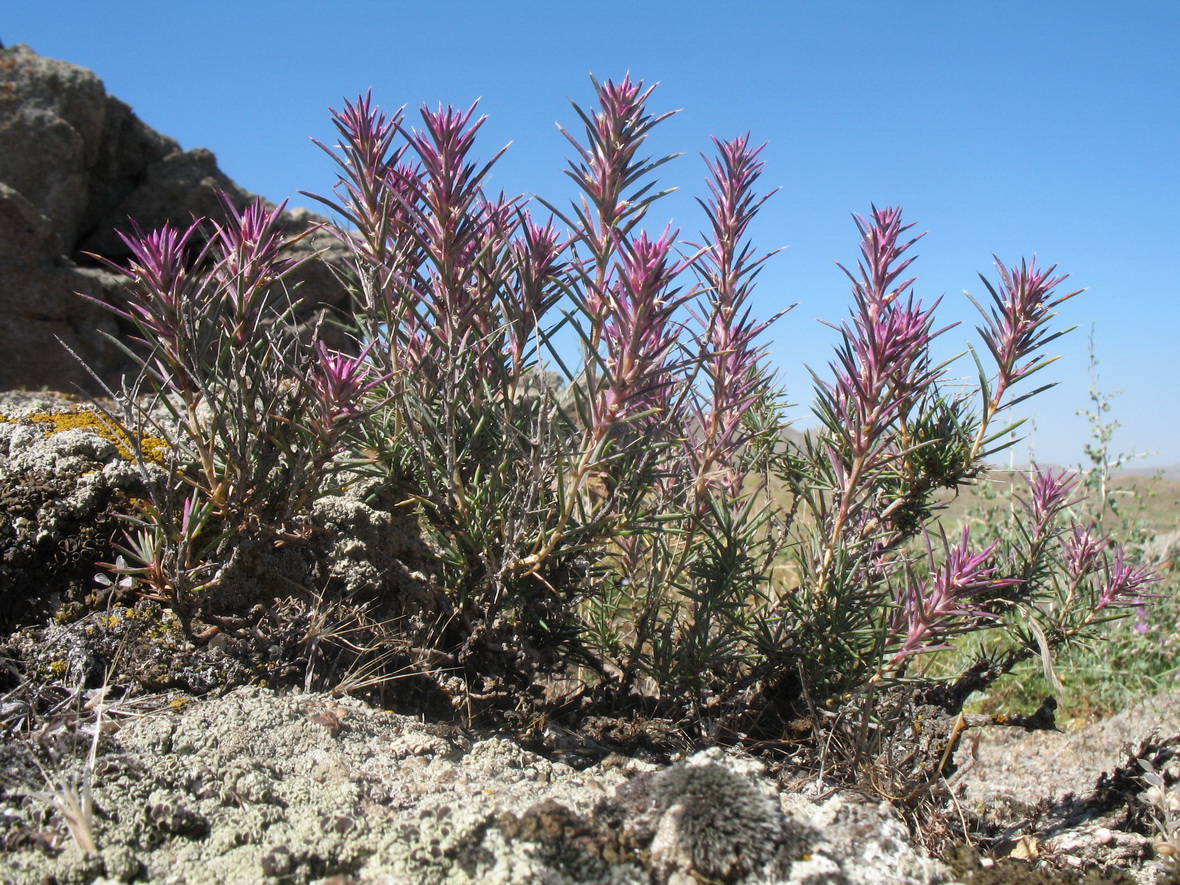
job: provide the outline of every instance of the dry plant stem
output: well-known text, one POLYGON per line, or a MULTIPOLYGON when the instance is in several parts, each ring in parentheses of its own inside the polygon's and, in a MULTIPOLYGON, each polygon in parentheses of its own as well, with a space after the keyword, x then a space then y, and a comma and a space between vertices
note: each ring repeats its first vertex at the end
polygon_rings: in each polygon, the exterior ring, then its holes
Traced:
MULTIPOLYGON (((113 659, 106 672, 102 686, 97 690, 93 698, 84 705, 85 710, 94 712, 93 734, 79 780, 77 775, 66 776, 61 774, 52 777, 38 759, 37 763, 50 789, 49 794, 54 805, 62 815, 72 838, 79 849, 86 854, 98 853, 98 848, 94 833, 93 782, 106 713, 109 708, 106 699, 125 649, 125 641, 118 646, 113 659)), ((76 691, 75 698, 79 697, 81 690, 81 686, 76 691)))
POLYGON ((71 835, 82 852, 90 853, 98 851, 93 834, 93 807, 92 780, 96 762, 99 741, 101 737, 105 705, 100 702, 97 707, 93 736, 87 758, 81 794, 68 789, 55 796, 55 800, 66 819, 71 835))

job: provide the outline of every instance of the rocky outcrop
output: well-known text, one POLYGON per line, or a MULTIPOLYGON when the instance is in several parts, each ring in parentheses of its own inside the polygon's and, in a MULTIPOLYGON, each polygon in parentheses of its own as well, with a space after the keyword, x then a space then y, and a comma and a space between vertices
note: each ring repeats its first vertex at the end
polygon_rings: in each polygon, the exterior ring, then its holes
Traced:
MULTIPOLYGON (((1102 817, 1093 801, 1066 820, 1054 814, 1069 803, 1054 784, 1062 769, 1020 762, 1023 793, 1036 801, 995 834, 984 859, 963 853, 950 867, 917 848, 899 812, 887 803, 786 767, 776 776, 748 753, 711 748, 668 763, 581 746, 538 753, 510 739, 384 711, 354 699, 319 693, 280 693, 254 686, 202 699, 167 693, 129 701, 94 689, 38 730, 35 741, 0 741, 0 882, 115 883, 299 883, 321 885, 427 885, 433 883, 592 885, 988 885, 995 883, 1165 885, 1174 869, 1150 859, 1150 841, 1137 831, 1133 794, 1109 795, 1102 817)), ((955 807, 964 822, 997 799, 971 782, 955 807)), ((46 667, 69 660, 69 649, 48 647, 46 667)), ((218 650, 210 648, 201 665, 216 671, 218 650)), ((1079 740, 1098 739, 1101 729, 1084 731, 1079 740)), ((14 719, 12 712, 0 700, 0 719, 14 719)))
POLYGON ((95 588, 96 561, 112 561, 112 539, 123 534, 115 512, 130 509, 129 500, 145 489, 125 436, 121 436, 100 412, 58 394, 0 393, 0 628, 59 614, 64 606, 78 606, 95 588))
POLYGON ((54 842, 38 822, 38 771, 15 744, 0 752, 5 771, 27 773, 34 781, 0 797, 11 846, 3 865, 19 881, 222 883, 308 882, 366 885, 537 883, 619 885, 734 883, 930 885, 955 881, 947 868, 911 846, 905 826, 887 806, 843 794, 816 800, 781 790, 758 762, 744 755, 709 749, 669 766, 611 755, 589 766, 540 756, 503 737, 479 737, 323 694, 278 696, 267 690, 243 687, 223 697, 124 718, 93 761, 80 767, 67 757, 50 777, 49 792, 88 780, 97 809, 88 826, 95 851, 86 853, 61 833, 54 842))
MULTIPOLYGON (((220 172, 214 155, 206 149, 182 150, 177 142, 146 126, 125 103, 108 94, 96 74, 68 63, 39 56, 24 44, 0 50, 0 353, 0 390, 18 388, 97 391, 98 386, 66 346, 110 385, 129 367, 125 355, 100 333, 121 336, 127 334, 109 313, 74 293, 106 298, 117 291, 119 280, 89 253, 120 262, 127 251, 117 234, 133 217, 146 231, 168 222, 187 225, 193 217, 223 218, 215 191, 224 191, 241 207, 254 197, 220 172)), ((300 285, 302 317, 310 323, 322 310, 344 306, 348 296, 326 262, 340 261, 343 250, 328 234, 315 233, 296 244, 294 256, 325 250, 325 259, 305 263, 290 279, 300 285)), ((323 220, 302 209, 284 215, 286 232, 293 237, 323 220)))

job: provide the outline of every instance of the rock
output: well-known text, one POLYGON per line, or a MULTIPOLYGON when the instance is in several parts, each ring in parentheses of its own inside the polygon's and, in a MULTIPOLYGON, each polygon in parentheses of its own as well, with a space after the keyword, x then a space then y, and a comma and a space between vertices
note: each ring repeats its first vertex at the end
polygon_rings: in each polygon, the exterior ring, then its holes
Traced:
POLYGON ((320 528, 315 537, 318 558, 327 563, 329 575, 347 597, 383 596, 394 609, 389 615, 398 619, 407 635, 419 636, 438 615, 437 602, 429 591, 429 575, 434 568, 427 555, 416 518, 403 508, 380 509, 364 502, 379 484, 361 482, 344 491, 319 498, 313 505, 313 523, 320 528))
POLYGON ((128 497, 143 493, 143 482, 124 440, 111 430, 98 412, 61 396, 0 394, 0 601, 1 621, 7 624, 20 623, 35 615, 55 614, 63 604, 78 603, 95 589, 96 561, 113 560, 111 540, 122 532, 114 511, 128 508, 128 497))
MULTIPOLYGON (((354 885, 405 883, 534 883, 620 885, 715 882, 802 885, 950 883, 949 870, 910 846, 903 824, 882 807, 837 798, 818 803, 797 794, 780 794, 774 780, 751 758, 711 749, 668 767, 611 756, 583 770, 539 756, 504 738, 471 736, 454 727, 435 726, 325 694, 285 695, 253 687, 148 715, 124 718, 121 729, 104 739, 90 778, 97 809, 92 831, 99 853, 86 857, 62 834, 56 853, 23 846, 6 854, 3 867, 20 881, 93 882, 98 875, 150 883, 350 883, 354 885)), ((35 794, 44 784, 23 784, 2 797, 3 819, 30 837, 48 800, 35 794)), ((0 765, 11 771, 30 771, 15 741, 0 751, 0 765)))
POLYGON ((1154 731, 1161 740, 1176 740, 1180 734, 1180 692, 1170 691, 1153 696, 1113 716, 1071 733, 998 727, 982 729, 964 741, 959 750, 957 762, 961 770, 957 780, 975 803, 992 806, 1002 803, 1031 806, 1046 798, 1059 799, 1069 794, 1080 796, 1092 791, 1103 773, 1112 771, 1125 761, 1128 747, 1154 731))
POLYGON ((184 226, 193 216, 224 220, 224 211, 217 199, 218 190, 230 195, 236 205, 242 206, 253 197, 240 188, 219 170, 214 154, 205 148, 183 151, 175 151, 143 168, 140 183, 126 194, 96 223, 93 230, 79 245, 80 250, 110 257, 125 257, 129 252, 115 231, 127 228, 127 219, 132 218, 145 230, 155 229, 167 222, 184 226))
POLYGON ((5 264, 28 263, 49 263, 58 258, 64 251, 62 240, 49 220, 21 192, 0 181, 0 262, 5 264))
MULTIPOLYGON (((119 661, 118 678, 147 693, 176 688, 194 694, 221 691, 259 678, 314 688, 331 672, 337 681, 359 671, 354 683, 379 674, 379 665, 400 666, 379 640, 389 638, 381 623, 395 618, 410 637, 438 614, 422 542, 412 517, 365 504, 366 485, 322 498, 314 509, 307 543, 243 533, 228 547, 210 588, 191 607, 232 619, 210 643, 196 642, 176 614, 160 605, 160 589, 110 574, 106 566, 133 546, 125 531, 135 528, 116 514, 134 514, 133 500, 148 497, 146 477, 159 479, 171 447, 169 441, 148 435, 139 440, 146 461, 138 464, 129 436, 109 424, 97 407, 62 394, 0 393, 0 660, 20 661, 26 673, 64 679, 71 685, 101 686, 113 661, 119 661)), ((163 428, 169 421, 161 408, 155 415, 163 428)), ((0 696, 11 685, 0 681, 0 696)))
POLYGON ((89 173, 97 159, 105 114, 106 96, 102 83, 91 71, 38 56, 23 45, 1 51, 0 71, 0 179, 25 196, 43 214, 66 243, 75 242, 87 203, 89 173))
POLYGON ((1162 568, 1166 568, 1180 556, 1180 530, 1173 530, 1168 532, 1158 534, 1152 537, 1144 546, 1143 554, 1145 559, 1156 564, 1162 568))
POLYGON ((113 314, 79 296, 77 292, 104 299, 116 297, 120 287, 114 275, 101 270, 49 263, 14 265, 0 261, 0 345, 6 357, 0 363, 0 390, 26 388, 75 392, 79 390, 101 393, 86 367, 117 389, 121 375, 132 368, 124 354, 102 335, 126 336, 113 314))
MULTIPOLYGON (((0 347, 7 357, 0 365, 0 389, 47 388, 102 393, 101 386, 56 339, 60 339, 108 385, 115 388, 132 363, 102 332, 126 339, 131 331, 104 310, 75 296, 78 290, 107 299, 119 296, 119 278, 89 253, 118 262, 127 258, 129 252, 116 233, 133 217, 145 231, 169 222, 186 226, 194 216, 222 220, 225 212, 215 197, 218 189, 228 194, 239 208, 255 198, 220 172, 213 154, 206 149, 181 150, 178 143, 143 124, 126 104, 109 95, 96 74, 71 64, 41 57, 25 45, 0 50, 0 347)), ((342 264, 345 250, 327 233, 314 233, 292 246, 292 258, 324 253, 298 268, 288 280, 301 299, 298 317, 308 327, 327 310, 346 308, 349 296, 328 264, 342 264)), ((283 214, 283 233, 291 238, 312 230, 325 219, 300 209, 283 214)), ((339 335, 327 343, 342 348, 347 343, 339 335)))
MULTIPOLYGON (((1180 692, 1164 691, 1112 716, 1071 733, 998 727, 987 728, 966 737, 955 758, 959 771, 953 781, 962 811, 974 820, 978 831, 993 834, 994 855, 1052 864, 1056 868, 1083 870, 1109 868, 1132 871, 1135 882, 1145 885, 1167 881, 1168 868, 1153 858, 1151 811, 1144 797, 1148 786, 1135 759, 1174 760, 1180 744, 1180 692)), ((1173 784, 1180 772, 1170 772, 1167 783, 1173 784)))

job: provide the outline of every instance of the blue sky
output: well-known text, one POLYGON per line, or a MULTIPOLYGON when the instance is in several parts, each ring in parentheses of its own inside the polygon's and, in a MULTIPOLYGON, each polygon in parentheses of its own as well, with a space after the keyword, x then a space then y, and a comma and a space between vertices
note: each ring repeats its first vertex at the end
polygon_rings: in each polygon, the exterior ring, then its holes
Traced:
POLYGON ((483 101, 482 156, 513 142, 494 174, 494 187, 564 203, 574 192, 562 172, 567 147, 553 123, 577 124, 568 100, 590 104, 590 76, 658 81, 652 109, 684 109, 651 140, 653 152, 686 154, 662 170, 663 183, 681 187, 649 216, 653 228, 673 220, 691 239, 702 222, 696 206, 709 139, 749 132, 766 143, 764 186, 780 188, 752 232, 764 249, 786 246, 761 277, 755 308, 765 316, 799 302, 772 330, 774 359, 783 372, 799 426, 809 424, 807 364, 820 370, 829 360, 834 334, 816 320, 846 317, 849 285, 832 262, 855 262, 857 243, 851 213, 894 204, 927 235, 918 248, 916 294, 925 301, 944 295, 943 320, 963 322, 941 340, 948 357, 973 340, 975 315, 961 290, 986 295, 976 273, 991 271, 992 252, 1010 265, 1032 255, 1071 274, 1070 285, 1089 290, 1063 306, 1058 323, 1080 327, 1054 345, 1063 357, 1043 374, 1059 386, 1031 402, 1036 458, 1043 463, 1078 464, 1089 431, 1077 411, 1089 405, 1087 337, 1093 323, 1102 391, 1121 391, 1107 417, 1123 423, 1113 442, 1118 451, 1155 452, 1139 465, 1180 464, 1180 278, 1175 271, 1180 234, 1180 2, 1155 2, 787 2, 448 2, 161 2, 41 0, 8 6, 0 23, 0 40, 90 68, 148 124, 188 147, 209 147, 238 184, 271 199, 312 206, 297 190, 327 193, 334 181, 330 161, 307 139, 332 137, 327 108, 370 88, 382 107, 483 101))

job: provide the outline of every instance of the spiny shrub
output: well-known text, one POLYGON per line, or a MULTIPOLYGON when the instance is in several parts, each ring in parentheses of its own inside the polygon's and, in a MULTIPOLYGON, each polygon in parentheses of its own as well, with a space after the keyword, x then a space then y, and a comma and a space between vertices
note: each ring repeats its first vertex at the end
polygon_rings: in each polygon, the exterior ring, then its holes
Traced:
POLYGON ((286 245, 278 226, 282 206, 269 211, 259 201, 240 209, 222 194, 226 220, 219 223, 198 220, 182 231, 169 225, 147 234, 134 225, 130 234, 120 234, 133 256, 127 268, 107 263, 127 277, 128 302, 106 306, 137 329, 136 347, 123 346, 142 370, 116 397, 123 413, 116 425, 140 428, 131 441, 150 493, 136 512, 126 515, 136 528, 127 533, 126 563, 116 571, 143 582, 147 594, 174 606, 188 625, 220 578, 226 559, 247 539, 291 540, 305 536, 310 505, 324 491, 344 426, 360 414, 355 398, 364 391, 362 359, 329 352, 318 339, 308 346, 295 335, 283 279, 296 264, 281 255, 286 245), (159 451, 147 451, 142 442, 158 436, 171 441, 164 471, 151 469, 162 460, 159 451))
POLYGON ((872 699, 918 681, 919 657, 961 633, 1004 627, 1009 643, 999 656, 977 662, 940 698, 952 709, 1025 656, 1050 654, 1140 598, 1149 576, 1095 529, 1068 521, 1071 481, 1058 474, 1035 475, 1007 540, 931 533, 937 492, 975 482, 1010 431, 1009 410, 1049 385, 1029 390, 1029 379, 1048 365, 1054 312, 1068 298, 1052 268, 997 262, 998 282, 987 281, 973 385, 957 381, 931 356, 936 306, 916 299, 907 273, 915 240, 895 207, 857 217, 862 257, 848 274, 854 301, 827 374, 814 373, 817 430, 789 446, 784 399, 766 357, 766 321, 751 312, 753 285, 767 258, 749 243, 748 228, 762 204, 760 150, 745 137, 719 142, 706 162, 705 227, 694 243, 643 227, 649 209, 663 194, 653 173, 669 159, 645 157, 646 138, 667 116, 648 111, 652 89, 628 79, 594 83, 596 107, 578 108, 568 173, 579 195, 565 208, 491 193, 483 187, 494 162, 476 160, 476 110, 422 109, 417 124, 379 110, 366 94, 332 115, 339 141, 322 146, 338 167, 339 184, 325 202, 343 221, 334 231, 351 252, 353 355, 301 344, 287 329, 276 215, 253 205, 205 234, 205 246, 192 249, 196 228, 130 234, 132 301, 112 308, 141 331, 143 382, 168 409, 179 432, 178 463, 141 522, 132 572, 163 598, 198 600, 217 579, 217 559, 242 531, 296 537, 330 470, 338 483, 376 476, 383 496, 416 513, 435 567, 433 616, 408 637, 440 678, 456 675, 495 712, 520 705, 658 708, 714 739, 758 719, 770 733, 801 713, 861 703, 868 723, 882 718, 872 699), (577 361, 557 342, 570 330, 581 352, 577 361))

